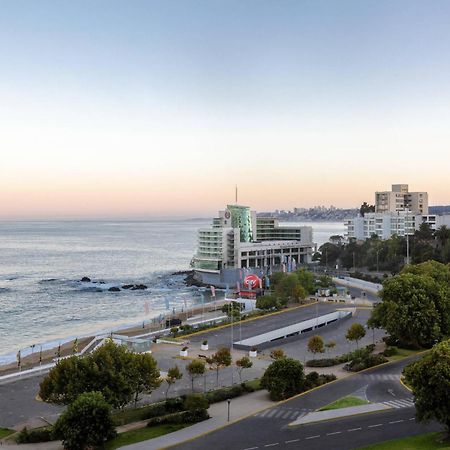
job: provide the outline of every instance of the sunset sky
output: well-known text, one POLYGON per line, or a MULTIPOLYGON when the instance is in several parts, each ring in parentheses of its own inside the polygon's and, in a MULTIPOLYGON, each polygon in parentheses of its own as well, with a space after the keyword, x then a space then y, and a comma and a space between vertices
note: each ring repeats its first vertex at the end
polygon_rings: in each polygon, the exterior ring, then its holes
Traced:
POLYGON ((322 204, 351 207, 373 200, 373 191, 389 189, 392 183, 409 183, 411 190, 428 190, 431 204, 450 204, 450 1, 221 0, 39 1, 3 0, 0 8, 0 218, 108 217, 209 216, 234 199, 234 184, 239 184, 240 202, 264 211, 322 204))

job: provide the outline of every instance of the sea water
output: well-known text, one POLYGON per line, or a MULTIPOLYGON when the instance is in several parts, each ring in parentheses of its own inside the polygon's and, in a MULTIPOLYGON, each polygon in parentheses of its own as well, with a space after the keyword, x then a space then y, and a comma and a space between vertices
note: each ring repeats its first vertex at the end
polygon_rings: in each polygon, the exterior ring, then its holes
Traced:
MULTIPOLYGON (((201 294, 209 301, 209 293, 184 285, 184 276, 174 274, 189 269, 189 263, 196 249, 197 229, 210 225, 210 219, 185 220, 115 221, 44 221, 0 222, 0 356, 0 364, 14 360, 19 349, 25 354, 31 352, 31 346, 47 348, 76 337, 87 336, 100 331, 109 332, 124 326, 140 324, 175 309, 179 310, 201 302, 201 294), (146 284, 148 290, 123 290, 110 293, 109 288, 126 284, 146 284), (90 283, 80 281, 85 276, 91 279, 90 283)), ((343 225, 339 223, 306 223, 314 228, 314 241, 320 245, 332 235, 343 233, 343 225)))

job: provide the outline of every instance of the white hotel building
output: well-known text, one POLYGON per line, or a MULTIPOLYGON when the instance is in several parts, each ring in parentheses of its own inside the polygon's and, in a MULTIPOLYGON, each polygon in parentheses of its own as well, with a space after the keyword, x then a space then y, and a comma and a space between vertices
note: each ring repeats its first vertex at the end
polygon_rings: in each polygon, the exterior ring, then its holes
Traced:
POLYGON ((219 212, 219 216, 213 219, 212 226, 198 230, 198 249, 191 263, 194 270, 194 277, 201 282, 218 286, 234 283, 239 279, 239 270, 245 268, 250 272, 261 275, 267 269, 275 270, 288 261, 298 264, 311 263, 315 245, 312 238, 312 227, 306 226, 281 226, 276 218, 266 217, 257 217, 256 213, 246 206, 234 205, 228 205, 226 209, 219 212))

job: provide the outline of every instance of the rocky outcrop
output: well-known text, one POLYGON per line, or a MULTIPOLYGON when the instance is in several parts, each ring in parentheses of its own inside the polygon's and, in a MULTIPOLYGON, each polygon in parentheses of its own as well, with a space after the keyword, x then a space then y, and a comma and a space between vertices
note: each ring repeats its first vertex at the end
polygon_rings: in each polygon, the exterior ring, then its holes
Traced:
POLYGON ((81 280, 81 282, 91 282, 91 279, 88 277, 84 276, 81 280))
POLYGON ((118 287, 111 287, 107 290, 110 292, 119 292, 122 290, 118 287))

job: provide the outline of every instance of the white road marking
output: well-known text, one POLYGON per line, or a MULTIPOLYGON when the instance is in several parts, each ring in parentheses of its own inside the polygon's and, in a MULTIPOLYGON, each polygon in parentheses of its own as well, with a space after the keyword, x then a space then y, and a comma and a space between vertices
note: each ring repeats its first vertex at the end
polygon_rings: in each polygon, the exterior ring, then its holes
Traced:
POLYGON ((370 428, 379 427, 383 425, 384 424, 374 424, 376 425, 371 425, 367 427, 370 428))
POLYGON ((389 424, 395 424, 400 423, 405 421, 403 420, 398 420, 396 421, 390 421, 389 424))
POLYGON ((255 450, 259 448, 260 447, 253 447, 244 449, 245 450, 255 450))
POLYGON ((338 432, 327 433, 327 436, 330 436, 339 434, 343 433, 340 431, 336 431, 338 432))
POLYGON ((301 439, 295 439, 291 440, 285 441, 285 445, 286 444, 292 443, 297 442, 301 439))
POLYGON ((266 444, 265 447, 271 447, 279 445, 279 443, 274 443, 270 444, 266 444))
POLYGON ((346 431, 350 432, 362 430, 362 428, 360 427, 358 428, 349 429, 346 431))
POLYGON ((417 419, 413 418, 411 418, 407 420, 411 421, 415 421, 417 419))
POLYGON ((309 439, 313 439, 321 437, 319 436, 321 435, 316 435, 314 436, 307 437, 304 439, 308 440, 309 439))

